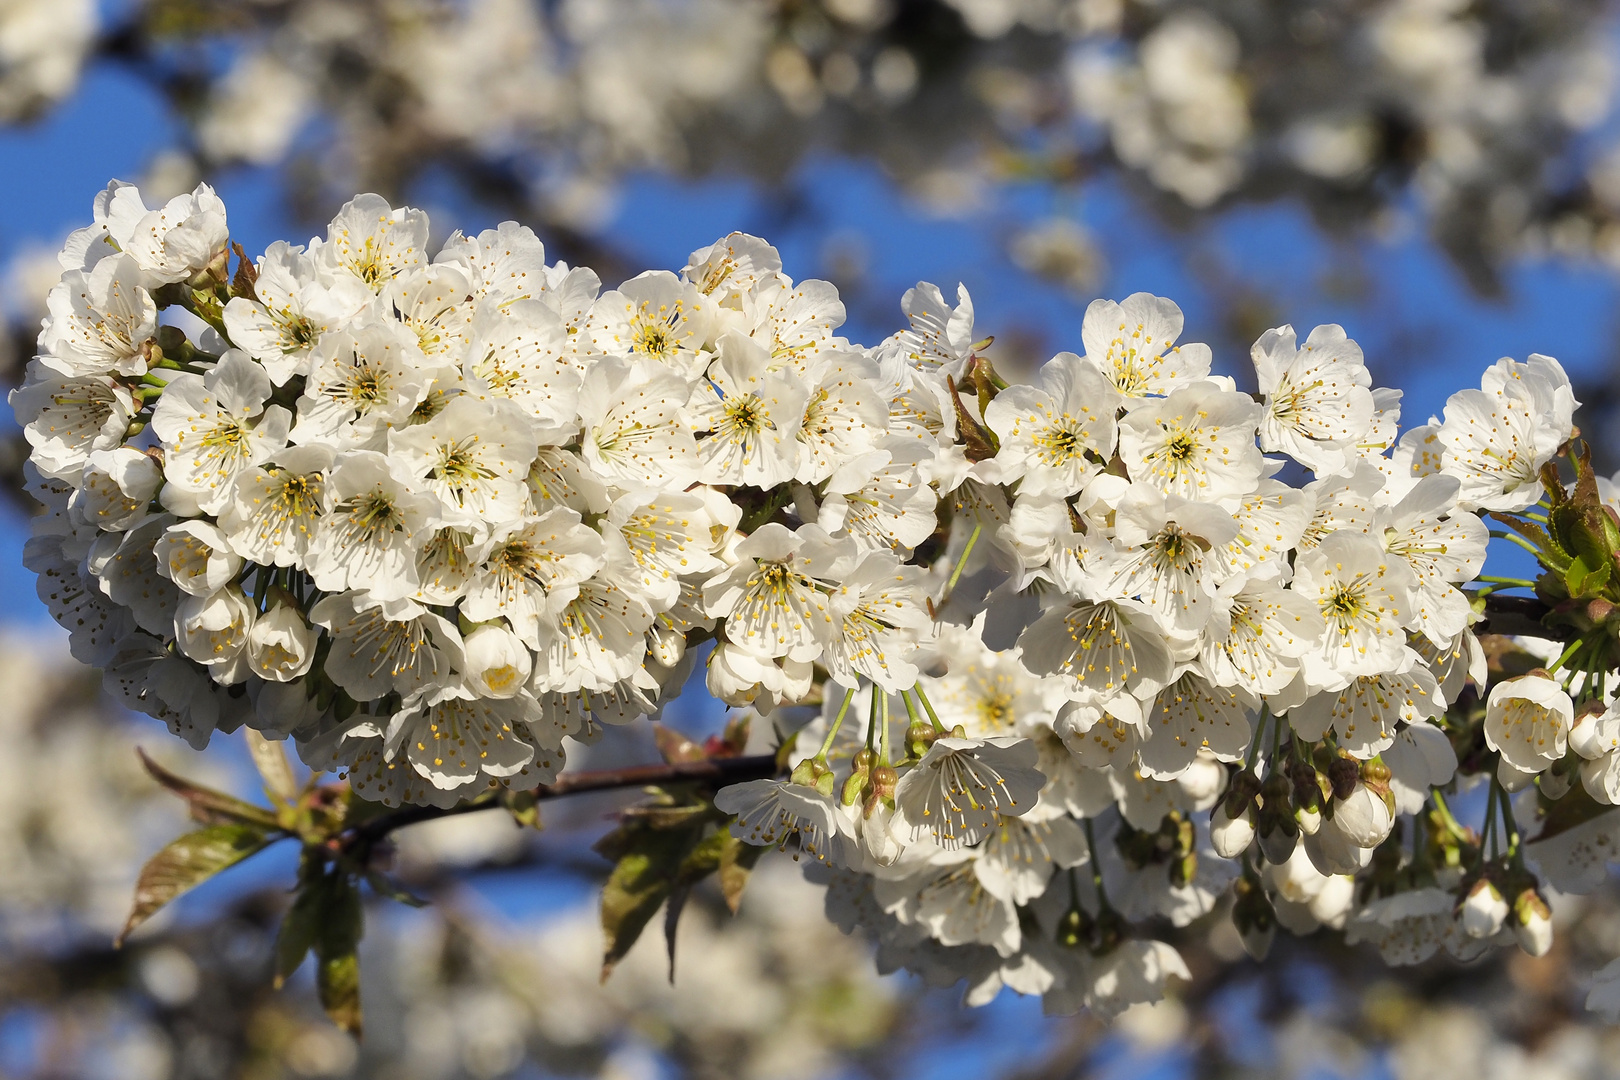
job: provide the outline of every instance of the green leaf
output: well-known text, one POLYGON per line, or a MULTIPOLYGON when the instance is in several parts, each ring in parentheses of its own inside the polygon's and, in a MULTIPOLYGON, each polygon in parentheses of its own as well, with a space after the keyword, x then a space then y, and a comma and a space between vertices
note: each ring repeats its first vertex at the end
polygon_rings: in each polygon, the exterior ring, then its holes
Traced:
POLYGON ((269 740, 252 728, 244 727, 244 735, 255 766, 264 782, 266 792, 274 802, 284 805, 293 805, 298 801, 299 787, 282 742, 269 740))
POLYGON ((1550 535, 1537 524, 1526 519, 1499 512, 1490 512, 1490 517, 1518 533, 1535 546, 1541 554, 1540 562, 1557 572, 1561 572, 1570 562, 1570 554, 1550 535))
POLYGON ((501 796, 504 805, 515 823, 520 827, 543 831, 538 795, 532 789, 522 791, 504 791, 501 796))
POLYGON ((358 1037, 362 1030, 362 1017, 357 949, 363 932, 363 910, 358 886, 349 875, 339 872, 326 877, 317 932, 313 945, 318 965, 316 969, 318 996, 329 1018, 340 1028, 358 1037))
POLYGON ((721 833, 728 841, 722 850, 718 870, 718 878, 724 898, 730 911, 734 914, 738 912, 742 898, 753 868, 768 848, 746 844, 732 835, 728 828, 721 833))
MULTIPOLYGON (((709 803, 675 806, 632 807, 622 815, 620 826, 597 843, 595 850, 616 862, 602 892, 601 919, 605 944, 602 978, 605 982, 616 964, 625 956, 661 906, 678 890, 686 889, 718 868, 725 834, 715 827, 725 820, 709 803)), ((666 933, 673 935, 674 925, 666 919, 666 933)))
POLYGON ((280 836, 279 831, 261 825, 234 822, 214 824, 176 839, 159 852, 143 867, 137 882, 132 910, 116 940, 120 945, 128 934, 171 900, 225 869, 263 849, 280 836))
POLYGON ((248 824, 270 829, 278 829, 278 820, 273 812, 222 792, 194 783, 168 771, 153 760, 141 748, 136 750, 146 770, 158 783, 186 800, 191 818, 202 824, 248 824))
POLYGON ((1571 596, 1577 598, 1586 598, 1597 596, 1607 585, 1611 576, 1611 564, 1606 561, 1593 566, 1588 563, 1585 555, 1577 558, 1565 572, 1564 579, 1571 596))
POLYGON ((374 870, 367 870, 364 875, 366 881, 377 894, 415 908, 422 908, 428 906, 428 901, 415 895, 384 873, 374 870))
POLYGON ((273 985, 278 990, 299 967, 308 953, 314 946, 322 913, 322 904, 325 892, 324 877, 303 883, 279 926, 275 947, 273 985))

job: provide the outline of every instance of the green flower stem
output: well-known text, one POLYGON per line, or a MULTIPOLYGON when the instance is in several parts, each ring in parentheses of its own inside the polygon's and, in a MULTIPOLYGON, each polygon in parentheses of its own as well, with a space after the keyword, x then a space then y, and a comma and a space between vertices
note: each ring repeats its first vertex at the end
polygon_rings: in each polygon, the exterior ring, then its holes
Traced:
POLYGON ((976 523, 974 528, 960 556, 944 591, 941 603, 941 608, 953 592, 982 530, 982 521, 976 523))
POLYGON ((918 698, 925 710, 934 729, 941 734, 946 733, 946 729, 938 717, 926 694, 923 690, 920 681, 914 688, 918 698))
POLYGON ((823 759, 831 747, 840 729, 856 691, 852 688, 847 691, 839 711, 816 756, 823 759))
POLYGON ((1490 537, 1504 539, 1516 544, 1536 557, 1539 562, 1543 553, 1535 546, 1516 534, 1500 530, 1488 530, 1490 537))

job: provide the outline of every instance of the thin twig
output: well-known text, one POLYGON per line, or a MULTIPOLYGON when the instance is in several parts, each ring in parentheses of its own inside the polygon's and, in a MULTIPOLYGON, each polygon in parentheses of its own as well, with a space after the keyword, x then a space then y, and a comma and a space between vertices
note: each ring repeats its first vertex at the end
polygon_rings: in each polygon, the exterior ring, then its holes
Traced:
MULTIPOLYGON (((716 786, 772 777, 779 771, 775 755, 758 755, 586 771, 562 775, 554 784, 538 786, 533 793, 537 799, 544 800, 579 793, 690 782, 709 782, 716 786)), ((369 819, 348 833, 342 845, 345 851, 363 856, 373 846, 394 831, 412 824, 475 812, 499 808, 503 805, 497 796, 487 796, 452 807, 409 806, 369 819)))

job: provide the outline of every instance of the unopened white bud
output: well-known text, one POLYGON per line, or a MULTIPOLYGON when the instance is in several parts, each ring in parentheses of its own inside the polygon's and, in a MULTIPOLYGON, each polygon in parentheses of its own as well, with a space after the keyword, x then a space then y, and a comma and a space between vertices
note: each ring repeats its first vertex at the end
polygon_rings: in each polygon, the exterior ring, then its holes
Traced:
POLYGON ((1210 832, 1212 846, 1222 858, 1235 859, 1242 855, 1252 844, 1255 833, 1252 809, 1247 809, 1236 819, 1227 816, 1225 803, 1217 806, 1212 814, 1210 832))
POLYGON ((1303 835, 1314 835, 1321 826, 1321 814, 1319 808, 1300 808, 1295 811, 1295 819, 1303 835))
POLYGON ((524 689, 532 674, 533 658, 529 650, 510 630, 494 625, 487 625, 477 629, 465 638, 465 675, 469 686, 483 697, 506 699, 514 697, 524 689))
POLYGON ((1358 781, 1348 797, 1335 801, 1333 823, 1345 837, 1360 847, 1370 849, 1376 847, 1386 839, 1393 827, 1393 817, 1384 799, 1364 783, 1358 781))
POLYGON ((1504 759, 1499 762, 1497 773, 1497 780, 1505 790, 1511 793, 1521 790, 1530 784, 1536 777, 1536 773, 1522 771, 1504 759))
POLYGON ((1544 955, 1550 950, 1553 940, 1553 931, 1550 908, 1534 889, 1524 889, 1514 904, 1512 924, 1515 936, 1522 950, 1534 958, 1544 955))
POLYGON ((177 644, 184 655, 208 667, 215 681, 227 685, 242 681, 248 673, 245 656, 248 635, 257 614, 241 591, 233 586, 205 597, 187 596, 181 601, 175 616, 177 644))
POLYGON ((1488 880, 1482 879, 1473 886, 1461 908, 1461 920, 1464 931, 1470 938, 1487 939, 1497 935, 1509 914, 1509 906, 1495 885, 1488 880))
POLYGON ((84 467, 79 490, 73 496, 72 509, 79 520, 102 531, 113 532, 125 530, 145 515, 148 506, 162 479, 162 471, 149 456, 131 447, 91 452, 84 467))
POLYGON ((296 607, 289 604, 275 604, 254 622, 247 635, 247 654, 253 673, 270 682, 287 682, 306 674, 314 659, 317 636, 296 607))

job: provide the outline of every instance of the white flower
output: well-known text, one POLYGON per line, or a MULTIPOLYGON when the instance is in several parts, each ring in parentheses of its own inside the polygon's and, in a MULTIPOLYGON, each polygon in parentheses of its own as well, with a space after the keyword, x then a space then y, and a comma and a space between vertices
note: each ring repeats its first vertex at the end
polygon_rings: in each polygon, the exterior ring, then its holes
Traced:
POLYGON ((1309 599, 1270 580, 1248 580, 1236 594, 1218 596, 1211 617, 1201 634, 1200 659, 1209 679, 1214 685, 1240 687, 1252 694, 1277 695, 1292 682, 1299 670, 1300 657, 1319 645, 1325 626, 1321 612, 1309 599))
POLYGON ((484 625, 475 630, 464 638, 464 676, 469 687, 483 697, 513 698, 525 688, 533 671, 533 656, 515 634, 497 625, 484 625))
POLYGON ((558 508, 538 517, 514 520, 495 526, 488 540, 475 551, 473 559, 483 567, 470 581, 462 609, 469 619, 482 622, 504 617, 529 648, 540 649, 545 641, 544 630, 555 626, 560 609, 577 595, 578 584, 602 567, 603 543, 598 533, 582 524, 577 512, 558 508))
POLYGON ((763 657, 786 657, 798 661, 814 660, 836 628, 827 597, 831 584, 854 566, 854 545, 851 541, 824 542, 821 530, 808 526, 798 534, 779 524, 769 523, 756 530, 736 547, 737 565, 704 583, 704 606, 710 617, 725 618, 725 639, 763 657))
POLYGON ((1281 577, 1288 569, 1287 554, 1300 543, 1312 515, 1311 501, 1306 493, 1266 477, 1254 491, 1242 497, 1231 516, 1238 526, 1236 538, 1210 554, 1222 577, 1232 577, 1241 572, 1253 579, 1281 577))
POLYGON ((849 860, 851 839, 846 821, 833 800, 807 785, 771 779, 761 779, 727 786, 715 794, 714 805, 719 811, 735 816, 730 830, 734 836, 748 844, 803 852, 818 860, 845 863, 849 860))
POLYGON ((840 465, 874 449, 888 431, 888 410, 876 383, 876 372, 864 356, 854 352, 823 352, 803 367, 802 380, 808 395, 797 435, 802 447, 799 469, 794 479, 810 485, 829 478, 840 465))
POLYGON ((238 475, 230 500, 219 513, 218 523, 234 552, 263 566, 303 566, 322 516, 327 512, 327 471, 333 463, 333 453, 323 446, 294 446, 279 451, 267 461, 238 475))
POLYGON ((1433 788, 1450 782, 1458 765, 1455 752, 1446 734, 1436 726, 1425 722, 1406 725, 1396 733, 1390 745, 1378 755, 1391 772, 1389 785, 1396 802, 1396 813, 1415 814, 1421 811, 1433 788))
POLYGON ((1173 390, 1166 398, 1139 401, 1120 421, 1119 452, 1134 482, 1151 484, 1164 492, 1191 500, 1208 502, 1244 496, 1256 489, 1262 470, 1262 456, 1254 440, 1261 407, 1249 397, 1208 381, 1173 390))
POLYGON ((1015 908, 984 887, 974 872, 975 852, 966 852, 956 860, 942 864, 930 863, 899 879, 879 878, 873 887, 878 902, 901 922, 924 930, 928 936, 946 948, 973 945, 991 946, 1000 956, 1010 956, 1018 951, 1022 936, 1015 908))
POLYGON ((939 528, 935 510, 939 499, 919 468, 930 456, 926 447, 913 440, 890 438, 881 447, 847 463, 826 481, 827 494, 816 522, 831 533, 843 530, 866 549, 902 552, 920 545, 939 528))
POLYGON ((1230 515, 1218 505, 1192 502, 1175 495, 1165 496, 1149 485, 1134 484, 1116 506, 1114 543, 1087 544, 1083 561, 1105 597, 1138 599, 1152 611, 1163 625, 1182 632, 1197 632, 1207 623, 1221 578, 1209 553, 1235 540, 1236 528, 1230 515))
POLYGON ((1409 670, 1358 677, 1343 689, 1315 695, 1288 711, 1289 721, 1297 735, 1308 743, 1321 740, 1330 728, 1337 733, 1339 747, 1357 759, 1367 760, 1391 747, 1400 724, 1416 724, 1440 716, 1446 708, 1433 675, 1413 657, 1408 660, 1409 670))
POLYGON ((207 597, 223 588, 235 579, 242 565, 242 556, 236 551, 225 533, 216 526, 201 520, 181 522, 168 526, 155 544, 154 553, 158 563, 158 572, 188 594, 207 597))
POLYGON ((69 270, 48 296, 48 322, 40 337, 41 364, 67 377, 97 376, 112 372, 135 377, 147 373, 152 341, 157 331, 157 307, 142 283, 147 279, 129 255, 101 259, 90 271, 69 270))
POLYGON ((459 799, 521 775, 532 785, 553 782, 563 763, 560 747, 543 744, 524 722, 525 707, 520 699, 479 698, 463 687, 453 684, 439 688, 428 688, 411 697, 389 721, 385 737, 392 758, 402 757, 440 792, 455 793, 459 799))
POLYGON ((248 664, 254 674, 268 681, 287 682, 299 678, 309 670, 314 660, 317 637, 296 606, 288 603, 273 603, 269 609, 254 622, 247 635, 246 649, 248 664))
POLYGON ((1169 394, 1178 387, 1205 377, 1210 371, 1211 355, 1209 347, 1203 344, 1174 345, 1185 324, 1181 310, 1171 300, 1137 292, 1119 303, 1108 300, 1094 300, 1087 308, 1081 329, 1086 355, 1124 397, 1169 394))
POLYGON ((1101 603, 1082 602, 1054 607, 1023 632, 1017 641, 1027 668, 1037 675, 1065 674, 1077 679, 1080 685, 1106 697, 1128 693, 1144 699, 1152 696, 1168 684, 1172 676, 1172 660, 1166 636, 1143 606, 1131 601, 1113 601, 1101 603))
POLYGON ((361 194, 345 204, 331 222, 324 242, 312 243, 311 252, 326 272, 333 274, 350 273, 373 290, 380 291, 398 274, 422 264, 429 228, 428 216, 422 211, 409 208, 394 209, 382 198, 374 194, 361 194))
POLYGON ((636 565, 635 590, 664 607, 675 603, 681 592, 683 576, 710 575, 724 566, 713 553, 713 530, 721 526, 711 514, 710 504, 696 493, 643 491, 628 493, 616 500, 606 515, 604 534, 609 547, 623 552, 636 565))
POLYGON ((1000 816, 1020 816, 1034 807, 1046 779, 1035 767, 1037 751, 1034 743, 1025 739, 1003 736, 981 739, 943 737, 936 740, 919 762, 901 777, 895 793, 896 808, 912 826, 914 839, 928 834, 946 851, 974 844, 996 826, 1000 816))
POLYGON ((1022 817, 1002 817, 979 848, 980 857, 971 864, 978 880, 993 896, 1015 905, 1027 904, 1045 893, 1054 869, 1075 867, 1088 859, 1086 840, 1075 819, 1065 816, 1037 819, 1033 814, 1022 817))
POLYGON ((1567 749, 1569 732, 1573 722, 1573 703, 1562 687, 1549 676, 1533 674, 1504 680, 1493 687, 1487 700, 1484 735, 1487 746, 1501 754, 1502 760, 1524 773, 1539 773, 1563 757, 1567 749))
POLYGON ((181 602, 175 617, 175 634, 180 651, 209 669, 210 676, 221 684, 230 685, 244 680, 250 669, 247 662, 246 649, 249 633, 257 614, 254 608, 238 588, 230 587, 206 596, 186 596, 181 602))
POLYGON ((1461 390, 1449 398, 1438 437, 1446 448, 1442 468, 1461 482, 1459 505, 1468 510, 1518 511, 1533 505, 1543 494, 1539 470, 1571 436, 1575 400, 1566 374, 1555 359, 1533 353, 1523 365, 1505 357, 1485 373, 1480 390, 1461 390))
POLYGON ((1483 570, 1489 537, 1486 525, 1475 515, 1457 511, 1456 500, 1461 483, 1453 476, 1435 475, 1420 478, 1400 501, 1379 516, 1385 550, 1405 560, 1414 577, 1414 615, 1423 631, 1436 647, 1446 646, 1468 627, 1472 614, 1468 600, 1454 584, 1471 581, 1483 570))
POLYGON ((105 532, 119 532, 129 529, 145 515, 163 477, 162 471, 151 457, 137 449, 125 446, 112 450, 97 450, 88 455, 82 473, 79 486, 70 503, 70 511, 82 522, 105 532))
POLYGON ((590 366, 580 390, 579 406, 583 432, 581 441, 584 460, 603 477, 625 487, 648 486, 682 489, 696 477, 699 466, 695 439, 686 418, 684 406, 691 394, 687 382, 672 370, 657 363, 606 358, 590 366))
POLYGON ((733 331, 719 338, 719 355, 693 389, 685 409, 695 431, 705 434, 697 441, 698 480, 712 485, 751 485, 765 490, 785 482, 799 471, 801 452, 800 433, 807 397, 805 388, 790 371, 771 371, 771 357, 761 345, 733 331))
POLYGON ((167 384, 154 412, 152 428, 164 445, 164 471, 167 484, 192 496, 201 510, 215 515, 231 500, 233 480, 247 469, 264 461, 286 444, 291 417, 280 405, 265 405, 273 392, 266 371, 241 351, 232 349, 204 376, 180 374, 167 384))
POLYGON ((490 300, 496 309, 506 309, 521 301, 537 297, 546 292, 548 284, 544 245, 529 227, 508 220, 471 238, 457 230, 448 237, 435 257, 434 264, 454 263, 465 268, 472 276, 474 297, 490 300))
POLYGON ((1388 502, 1384 494, 1385 477, 1377 468, 1366 462, 1360 462, 1353 471, 1345 475, 1320 478, 1302 489, 1312 507, 1308 523, 1298 541, 1297 547, 1302 551, 1313 548, 1327 536, 1337 531, 1373 532, 1379 512, 1388 502))
POLYGON ((137 188, 129 184, 114 191, 107 209, 106 227, 109 236, 155 283, 182 282, 217 264, 222 278, 229 237, 225 206, 208 184, 201 184, 191 193, 174 196, 160 210, 147 210, 137 188))
POLYGON ((537 421, 571 429, 575 426, 581 375, 569 357, 571 350, 568 333, 559 316, 541 301, 524 299, 502 308, 489 303, 480 308, 471 326, 471 337, 462 366, 466 394, 485 399, 509 399, 537 421))
POLYGON ((420 690, 441 686, 449 679, 452 669, 463 665, 463 640, 450 621, 408 600, 381 602, 362 592, 347 592, 321 598, 309 611, 310 622, 328 629, 332 642, 324 663, 324 672, 357 701, 370 701, 394 692, 407 697, 420 690))
POLYGON ((26 384, 11 391, 8 399, 17 422, 24 426, 24 434, 31 448, 29 459, 44 476, 75 482, 87 456, 93 451, 114 449, 121 444, 136 409, 131 393, 116 381, 105 376, 66 377, 44 368, 30 371, 26 384))
POLYGON ((1404 628, 1411 619, 1412 574, 1402 561, 1389 559, 1376 539, 1358 533, 1343 531, 1330 534, 1319 546, 1297 558, 1293 589, 1316 604, 1328 626, 1320 648, 1305 655, 1305 675, 1321 689, 1337 689, 1358 675, 1375 675, 1399 669, 1407 650, 1404 628))
POLYGON ((1080 492, 1089 477, 1101 470, 1113 453, 1117 436, 1115 417, 1121 398, 1093 361, 1066 352, 1058 354, 1040 369, 1036 384, 1008 386, 985 408, 984 421, 1001 440, 995 459, 1002 466, 1004 483, 1022 479, 1020 494, 1067 496, 1080 492))
POLYGON ((290 436, 295 444, 325 443, 335 449, 385 449, 388 428, 404 426, 415 407, 427 398, 435 373, 423 367, 424 361, 415 339, 390 320, 363 323, 325 334, 316 349, 297 409, 297 424, 290 436))
POLYGON ((306 555, 307 568, 318 589, 331 593, 352 589, 367 589, 377 600, 396 600, 415 591, 415 554, 426 534, 437 522, 438 502, 430 495, 414 492, 395 460, 373 451, 353 451, 342 458, 328 476, 326 496, 330 510, 319 518, 306 555))
POLYGON ((703 366, 698 356, 708 335, 712 302, 668 271, 647 271, 597 298, 581 336, 596 353, 636 359, 689 378, 698 374, 703 366))
POLYGON ((897 357, 913 368, 959 378, 966 366, 973 343, 974 308, 966 287, 959 283, 955 308, 946 302, 940 289, 931 283, 920 282, 902 296, 901 306, 911 327, 892 336, 879 349, 880 355, 897 357))
POLYGON ((741 297, 749 293, 760 280, 783 269, 780 256, 776 249, 761 238, 739 232, 732 232, 709 246, 693 251, 681 273, 682 277, 695 285, 698 291, 725 306, 736 307, 741 297))
POLYGON ((617 583, 634 580, 623 558, 606 563, 597 575, 579 583, 573 598, 554 603, 555 618, 543 627, 533 689, 537 692, 607 691, 636 674, 648 647, 646 634, 653 621, 653 611, 641 596, 617 583))
POLYGON ((801 374, 824 350, 844 347, 848 342, 832 334, 845 320, 845 309, 834 286, 829 282, 811 279, 795 283, 780 273, 765 276, 743 300, 745 325, 751 325, 750 337, 766 350, 773 368, 787 368, 801 374))
POLYGON ((822 660, 833 679, 843 685, 854 685, 861 674, 891 694, 909 688, 916 683, 918 670, 912 659, 921 639, 931 631, 934 623, 926 606, 926 573, 922 568, 905 565, 886 553, 870 553, 848 574, 840 577, 827 602, 834 624, 822 660))
POLYGON ((282 240, 271 244, 257 262, 258 274, 253 286, 253 298, 235 296, 224 307, 224 321, 232 343, 263 364, 272 382, 279 386, 295 376, 308 376, 313 351, 324 334, 354 318, 372 295, 361 281, 347 274, 323 281, 312 258, 282 240))
POLYGON ((1290 325, 1266 331, 1254 345, 1251 352, 1265 406, 1259 433, 1262 450, 1285 452, 1321 476, 1342 471, 1355 457, 1352 447, 1370 429, 1373 413, 1370 373, 1366 370, 1361 350, 1338 325, 1316 326, 1302 348, 1296 348, 1295 332, 1290 325))
POLYGON ((1176 779, 1190 768, 1201 750, 1207 748, 1219 762, 1241 761, 1253 737, 1251 714, 1258 704, 1246 692, 1236 688, 1213 686, 1198 673, 1190 671, 1160 692, 1146 721, 1148 738, 1139 751, 1142 773, 1156 780, 1176 779))
POLYGON ((397 462, 418 488, 437 496, 441 519, 481 531, 494 524, 522 517, 526 500, 526 478, 538 448, 522 416, 513 408, 461 394, 430 420, 389 433, 389 458, 397 462))
POLYGON ((376 318, 396 320, 405 331, 414 337, 423 355, 430 364, 455 363, 465 355, 471 342, 471 327, 474 311, 471 280, 465 267, 451 263, 440 263, 401 272, 384 287, 371 305, 376 318))

